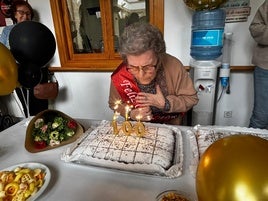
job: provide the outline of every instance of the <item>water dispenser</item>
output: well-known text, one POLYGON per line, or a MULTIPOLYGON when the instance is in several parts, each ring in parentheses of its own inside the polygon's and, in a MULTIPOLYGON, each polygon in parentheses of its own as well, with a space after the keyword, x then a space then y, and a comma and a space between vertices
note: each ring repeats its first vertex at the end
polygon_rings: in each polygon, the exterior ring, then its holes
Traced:
POLYGON ((214 60, 194 60, 194 59, 190 61, 190 74, 193 80, 194 86, 198 93, 199 103, 193 107, 192 112, 192 125, 198 125, 196 124, 205 125, 213 125, 215 120, 215 112, 217 91, 218 81, 219 66, 221 66, 221 62, 214 60))
POLYGON ((219 67, 222 63, 216 60, 222 55, 223 40, 225 23, 226 14, 223 9, 213 9, 211 10, 205 10, 197 11, 193 14, 192 23, 191 51, 190 54, 193 59, 190 62, 190 73, 193 80, 195 89, 198 91, 198 96, 199 100, 198 104, 193 107, 192 112, 192 125, 198 125, 196 124, 207 125, 213 125, 215 122, 215 117, 216 99, 218 88, 218 81, 219 67))

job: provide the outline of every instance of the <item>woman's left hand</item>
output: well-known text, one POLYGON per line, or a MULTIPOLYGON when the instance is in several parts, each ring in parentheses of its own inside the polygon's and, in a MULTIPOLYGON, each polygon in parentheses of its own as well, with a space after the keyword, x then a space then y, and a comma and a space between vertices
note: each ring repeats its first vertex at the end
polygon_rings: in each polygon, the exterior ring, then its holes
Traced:
POLYGON ((143 107, 154 106, 160 109, 163 109, 165 105, 165 98, 158 84, 156 87, 156 94, 147 93, 143 92, 139 92, 136 98, 136 102, 138 103, 140 107, 143 107))

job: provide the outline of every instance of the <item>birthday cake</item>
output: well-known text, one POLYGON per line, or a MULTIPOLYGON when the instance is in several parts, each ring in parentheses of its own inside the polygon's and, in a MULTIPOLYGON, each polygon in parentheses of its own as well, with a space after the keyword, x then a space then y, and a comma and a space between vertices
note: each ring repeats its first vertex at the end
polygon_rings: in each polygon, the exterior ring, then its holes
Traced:
POLYGON ((90 129, 86 131, 82 138, 77 141, 73 146, 67 148, 60 158, 66 162, 71 162, 116 169, 121 170, 170 177, 177 177, 181 175, 183 157, 182 140, 181 133, 179 129, 175 127, 164 125, 147 123, 145 126, 145 132, 142 137, 138 136, 134 132, 127 136, 120 128, 118 134, 114 134, 113 129, 111 126, 111 122, 103 120, 94 130, 90 129))

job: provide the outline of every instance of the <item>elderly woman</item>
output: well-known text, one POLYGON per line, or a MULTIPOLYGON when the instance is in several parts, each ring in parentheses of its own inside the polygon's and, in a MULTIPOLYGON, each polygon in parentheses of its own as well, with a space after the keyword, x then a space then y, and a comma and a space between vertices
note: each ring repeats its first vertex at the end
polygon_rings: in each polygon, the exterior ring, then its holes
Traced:
POLYGON ((116 110, 124 117, 126 114, 125 107, 128 105, 132 108, 129 112, 129 117, 134 120, 148 121, 158 123, 175 124, 179 125, 182 121, 183 114, 193 107, 198 101, 197 93, 193 86, 193 82, 181 62, 176 58, 166 53, 165 41, 160 30, 151 24, 145 23, 135 23, 125 28, 122 34, 119 43, 119 51, 123 59, 123 63, 112 73, 111 80, 109 102, 109 107, 115 110, 115 105, 118 100, 122 101, 116 110))

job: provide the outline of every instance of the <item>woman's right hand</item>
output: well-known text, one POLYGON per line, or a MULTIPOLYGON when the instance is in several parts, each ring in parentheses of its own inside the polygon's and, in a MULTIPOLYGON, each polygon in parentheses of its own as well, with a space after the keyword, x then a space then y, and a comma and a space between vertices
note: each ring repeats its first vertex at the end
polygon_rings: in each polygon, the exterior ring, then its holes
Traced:
POLYGON ((140 117, 140 121, 150 121, 152 119, 152 115, 150 107, 139 107, 141 108, 136 108, 131 110, 130 114, 130 118, 134 120, 139 120, 140 117))

